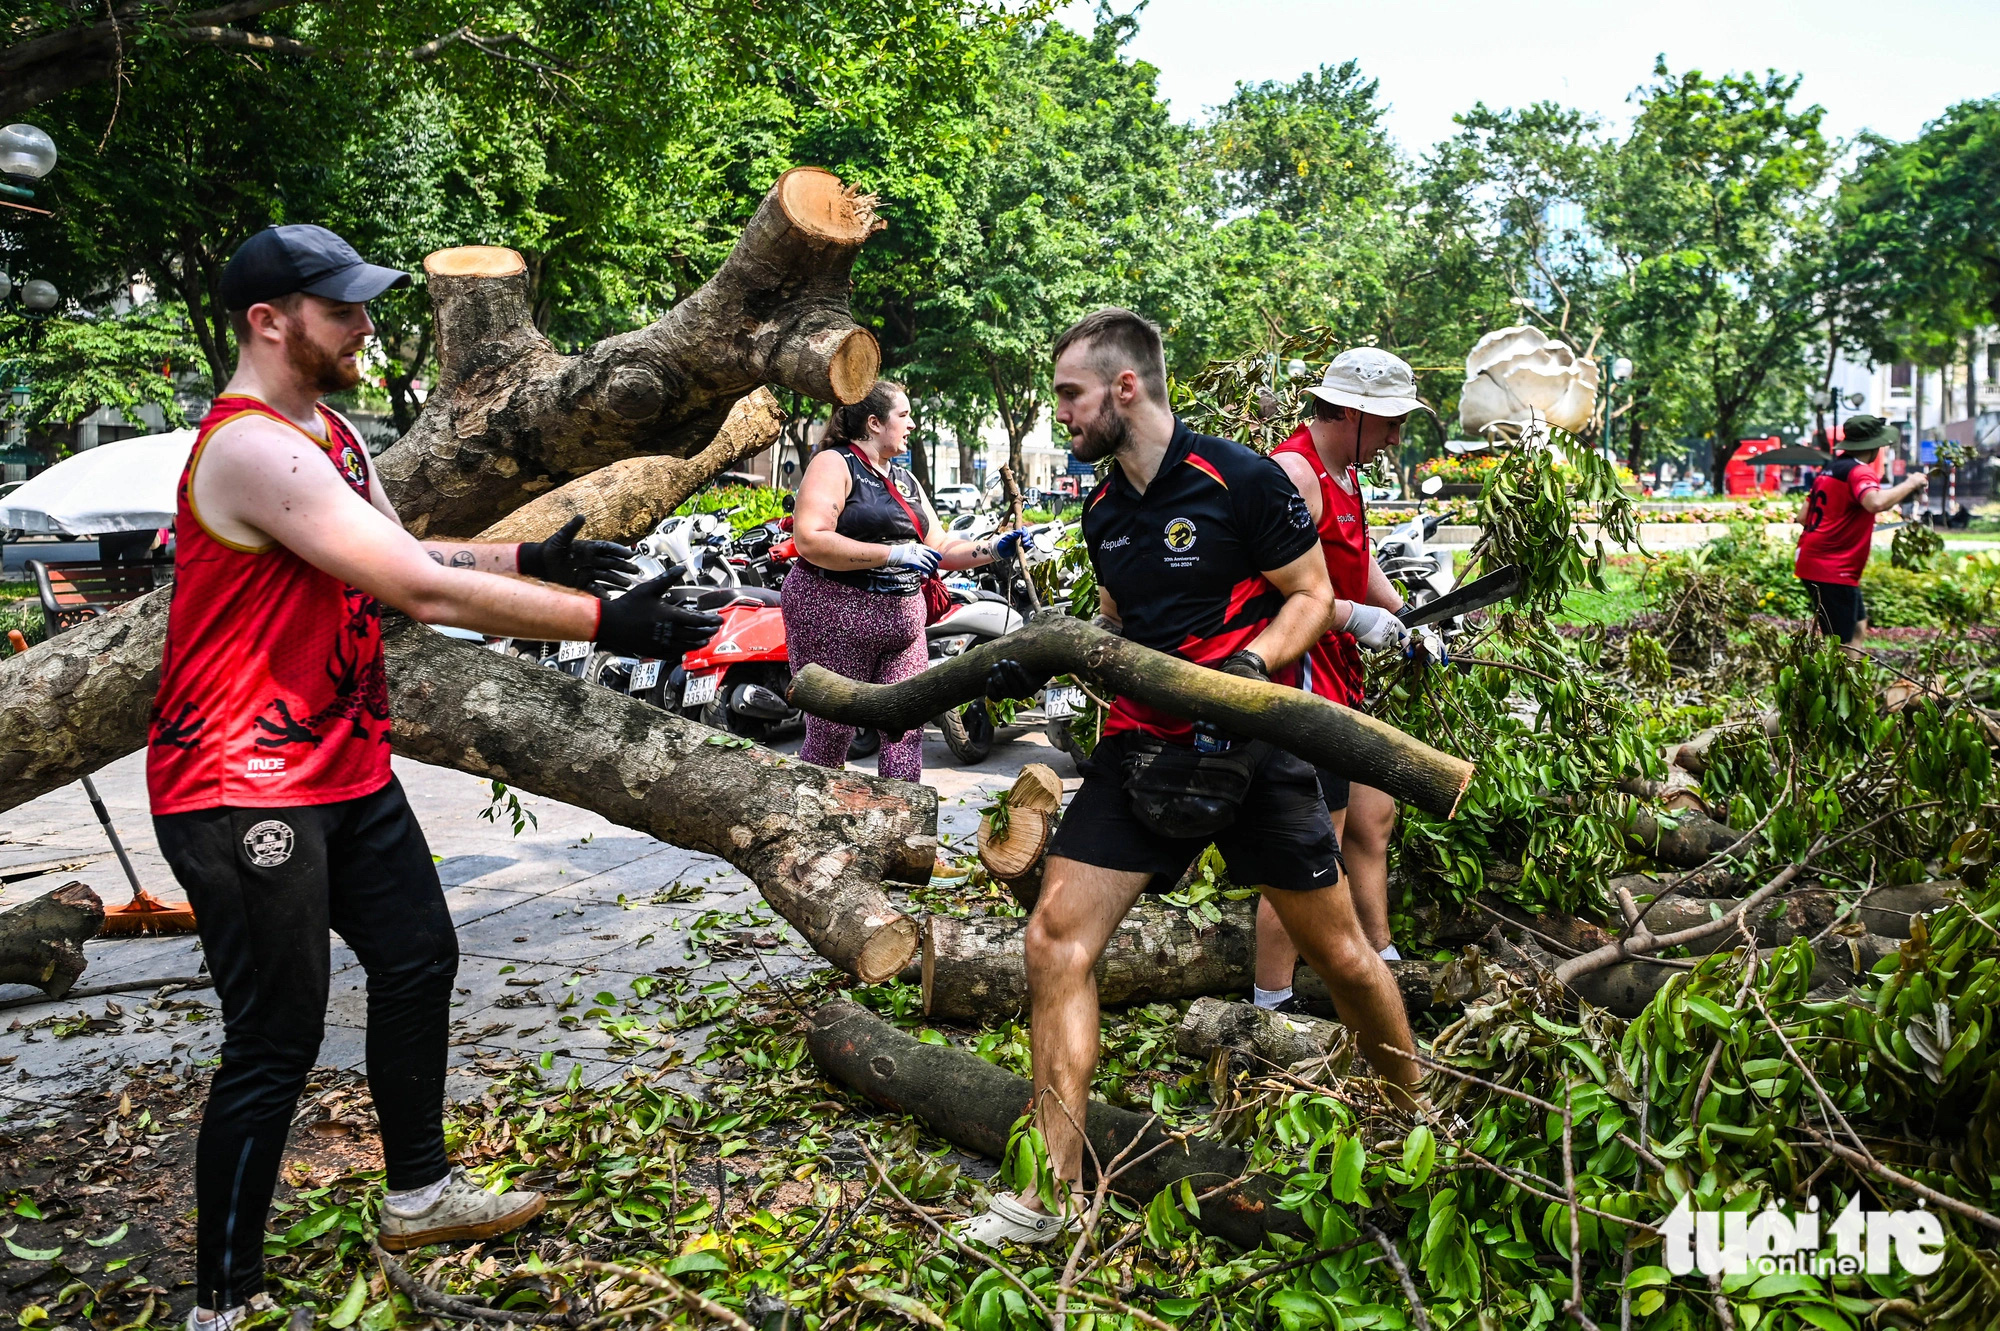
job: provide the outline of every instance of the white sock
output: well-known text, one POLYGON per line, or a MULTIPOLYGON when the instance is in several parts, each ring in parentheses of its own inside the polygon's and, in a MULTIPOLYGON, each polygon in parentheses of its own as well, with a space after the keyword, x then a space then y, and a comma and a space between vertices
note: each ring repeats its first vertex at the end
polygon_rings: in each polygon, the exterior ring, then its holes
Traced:
POLYGON ((1293 988, 1289 986, 1279 990, 1266 990, 1253 984, 1253 1001, 1256 1006, 1266 1009, 1274 1009, 1292 996, 1293 988))
POLYGON ((1378 951, 1380 958, 1385 961, 1397 961, 1402 959, 1401 955, 1393 941, 1378 951))
POLYGON ((442 1196, 451 1178, 449 1170, 446 1175, 427 1186, 403 1192, 389 1192, 386 1197, 387 1206, 405 1215, 421 1213, 432 1207, 442 1196))

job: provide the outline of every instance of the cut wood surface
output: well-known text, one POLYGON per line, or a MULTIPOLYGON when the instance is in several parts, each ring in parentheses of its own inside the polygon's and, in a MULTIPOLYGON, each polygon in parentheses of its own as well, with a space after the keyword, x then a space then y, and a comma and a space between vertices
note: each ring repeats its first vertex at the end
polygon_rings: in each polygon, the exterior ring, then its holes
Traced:
POLYGON ((67 995, 87 966, 82 943, 97 934, 104 918, 104 907, 96 892, 78 880, 0 913, 0 983, 33 985, 54 998, 67 995))
POLYGON ((989 670, 1000 659, 1018 660, 1032 672, 1076 675, 1098 690, 1131 698, 1180 716, 1212 721, 1230 735, 1267 740, 1294 754, 1440 816, 1450 816, 1473 774, 1472 765, 1435 749, 1378 720, 1297 689, 1233 677, 1139 645, 1060 613, 1043 612, 1024 628, 940 663, 912 678, 891 685, 853 681, 817 665, 806 666, 792 682, 791 701, 803 710, 830 720, 891 731, 908 730, 983 695, 989 670))
MULTIPOLYGON (((810 1056, 823 1075, 885 1109, 911 1115, 958 1148, 993 1159, 1003 1156, 1013 1123, 1027 1111, 1032 1092, 1030 1082, 957 1047, 926 1044, 900 1031, 849 1000, 835 1000, 814 1014, 808 1037, 810 1056)), ((1139 1204, 1186 1179, 1198 1193, 1244 1176, 1248 1160, 1243 1152, 1199 1139, 1168 1147, 1119 1175, 1111 1190, 1139 1204)), ((1243 1248, 1255 1247, 1273 1233, 1310 1241, 1311 1235, 1301 1218, 1276 1206, 1281 1184, 1265 1176, 1251 1175, 1234 1191, 1203 1201, 1196 1227, 1243 1248)), ((1097 1160, 1110 1161, 1140 1135, 1150 1116, 1091 1101, 1083 1123, 1097 1160)), ((1156 1126, 1148 1131, 1133 1157, 1165 1139, 1156 1126)), ((1085 1184, 1096 1184, 1087 1151, 1085 1184)))
POLYGON ((653 455, 623 459, 538 496, 479 533, 475 540, 503 543, 546 539, 576 515, 585 518, 581 537, 631 543, 646 535, 684 499, 736 463, 775 443, 780 433, 783 414, 769 388, 760 388, 737 402, 707 448, 690 458, 653 455))
POLYGON ((1006 884, 1037 874, 1062 802, 1062 781, 1047 764, 1031 763, 1024 767, 1014 784, 999 800, 1007 812, 1003 836, 992 835, 993 816, 982 816, 976 840, 978 858, 992 876, 1006 884))
POLYGON ((379 473, 406 526, 420 537, 471 536, 546 491, 619 460, 642 455, 690 456, 709 444, 737 401, 764 383, 785 387, 823 401, 858 401, 878 376, 879 350, 872 335, 854 323, 849 308, 850 269, 862 244, 879 228, 872 201, 817 167, 787 171, 771 188, 724 263, 704 285, 647 327, 605 339, 575 355, 562 354, 536 326, 526 265, 507 262, 489 247, 438 252, 425 261, 436 329, 439 381, 412 430, 378 459, 379 473))

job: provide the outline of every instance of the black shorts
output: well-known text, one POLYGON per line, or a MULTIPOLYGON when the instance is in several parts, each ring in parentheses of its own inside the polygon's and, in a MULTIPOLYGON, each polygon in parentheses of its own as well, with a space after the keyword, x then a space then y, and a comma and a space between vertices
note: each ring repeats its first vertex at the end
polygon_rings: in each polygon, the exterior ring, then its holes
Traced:
POLYGON ((1234 822, 1215 837, 1161 838, 1138 822, 1123 786, 1122 758, 1136 736, 1129 732, 1106 736, 1081 769, 1086 778, 1065 812, 1047 854, 1113 870, 1152 874, 1146 891, 1169 892, 1212 841, 1223 856, 1234 884, 1297 891, 1334 886, 1343 874, 1341 854, 1315 768, 1293 755, 1274 750, 1257 773, 1234 822))
POLYGON ((1350 782, 1348 778, 1339 776, 1327 769, 1320 767, 1315 769, 1318 784, 1325 807, 1331 812, 1338 812, 1347 808, 1350 801, 1350 782))
POLYGON ((1813 608, 1816 620, 1822 632, 1844 642, 1856 637, 1859 622, 1868 617, 1860 586, 1801 579, 1813 608))

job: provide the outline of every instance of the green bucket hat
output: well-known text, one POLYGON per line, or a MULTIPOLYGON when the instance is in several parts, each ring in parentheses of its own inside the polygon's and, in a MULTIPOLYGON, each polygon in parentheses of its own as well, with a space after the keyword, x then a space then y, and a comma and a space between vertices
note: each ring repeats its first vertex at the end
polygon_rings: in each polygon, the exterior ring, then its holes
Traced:
POLYGON ((1835 446, 1839 451, 1849 453, 1871 451, 1886 447, 1894 448, 1900 445, 1900 432, 1879 416, 1858 413, 1842 423, 1843 440, 1835 446))

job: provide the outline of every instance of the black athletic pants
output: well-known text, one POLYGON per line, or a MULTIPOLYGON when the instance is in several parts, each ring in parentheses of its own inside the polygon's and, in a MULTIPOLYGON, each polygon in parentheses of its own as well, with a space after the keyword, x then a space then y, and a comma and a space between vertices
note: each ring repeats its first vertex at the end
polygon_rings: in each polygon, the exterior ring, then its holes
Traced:
POLYGON ((429 848, 397 781, 371 795, 326 805, 279 808, 221 808, 155 817, 159 845, 193 906, 226 1023, 220 1064, 213 1078, 197 1148, 197 1303, 215 1311, 241 1304, 263 1288, 262 1237, 293 1114, 321 1043, 329 989, 330 927, 353 949, 368 978, 367 1070, 383 1140, 388 1186, 392 1192, 424 1187, 448 1172, 441 1124, 450 1000, 457 967, 456 938, 429 848))

